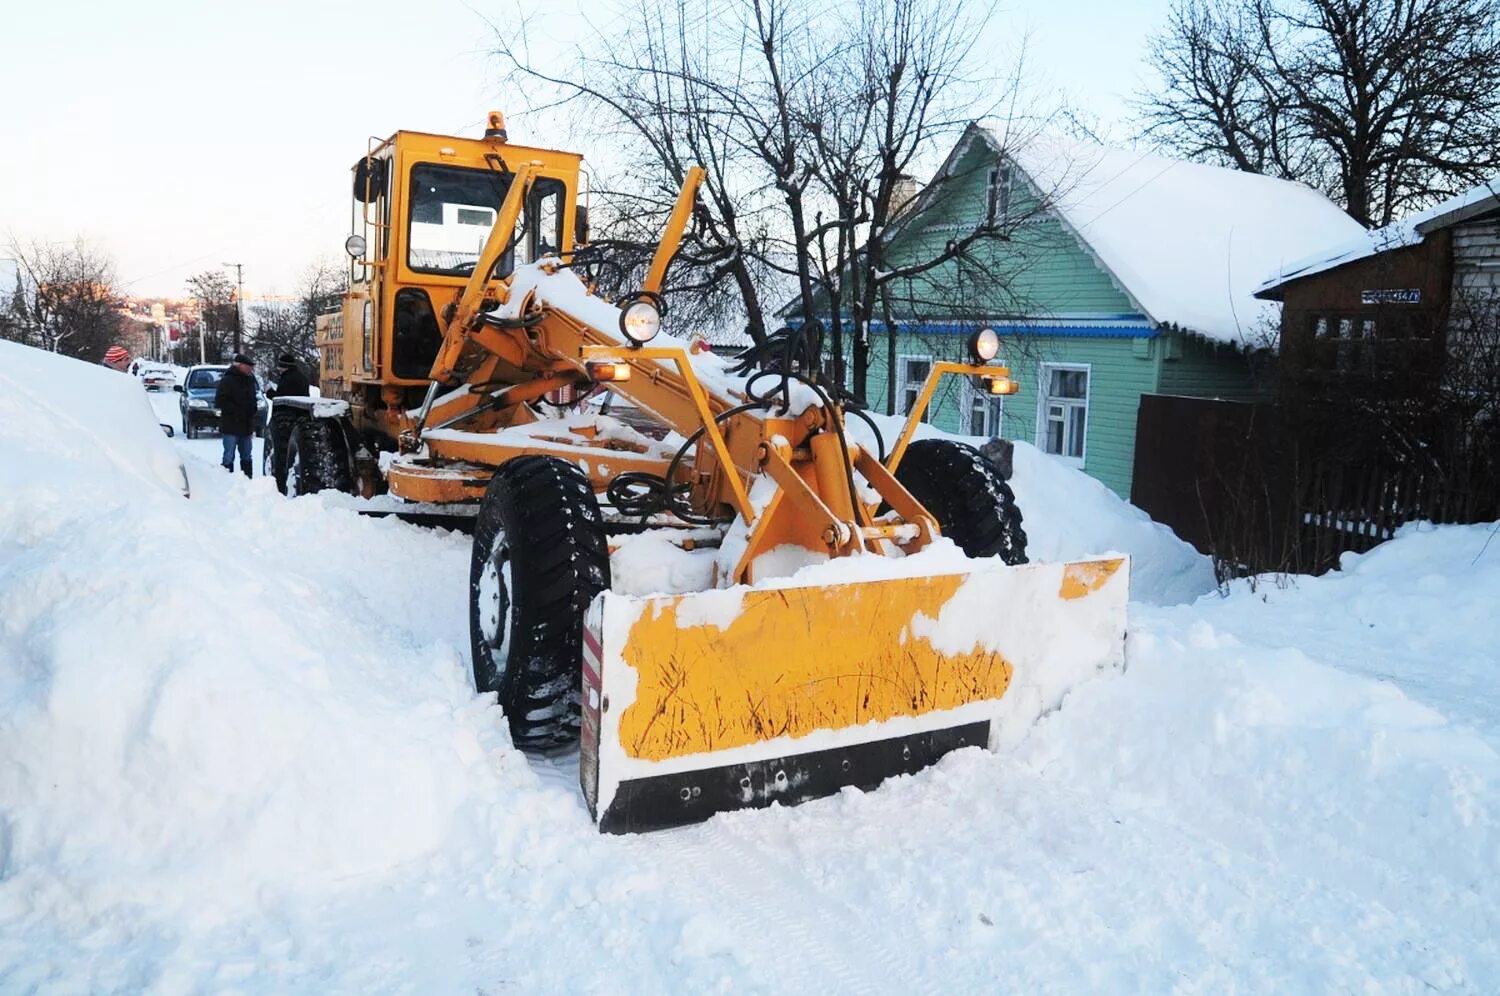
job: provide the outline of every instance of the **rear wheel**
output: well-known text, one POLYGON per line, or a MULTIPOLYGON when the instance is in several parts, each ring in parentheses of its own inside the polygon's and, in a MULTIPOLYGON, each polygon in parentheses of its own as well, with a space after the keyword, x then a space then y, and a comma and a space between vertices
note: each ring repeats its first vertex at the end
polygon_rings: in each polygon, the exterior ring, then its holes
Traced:
POLYGON ((276 409, 268 424, 263 451, 263 474, 274 479, 281 494, 288 494, 288 453, 291 435, 302 418, 290 410, 276 409))
POLYGON ((947 440, 918 440, 909 445, 894 476, 935 517, 944 536, 953 540, 970 557, 999 556, 1008 565, 1026 564, 1026 535, 1022 526, 1022 516, 1009 484, 978 450, 970 446, 947 440))
POLYGON ((342 433, 331 420, 309 418, 299 422, 290 434, 286 455, 285 493, 293 497, 325 490, 348 492, 352 490, 347 452, 342 433))
POLYGON ((587 476, 574 464, 548 456, 521 456, 499 467, 486 490, 476 524, 471 557, 470 596, 471 649, 476 690, 497 693, 517 747, 541 750, 574 742, 578 738, 583 615, 596 594, 609 586, 610 572, 604 523, 587 476))

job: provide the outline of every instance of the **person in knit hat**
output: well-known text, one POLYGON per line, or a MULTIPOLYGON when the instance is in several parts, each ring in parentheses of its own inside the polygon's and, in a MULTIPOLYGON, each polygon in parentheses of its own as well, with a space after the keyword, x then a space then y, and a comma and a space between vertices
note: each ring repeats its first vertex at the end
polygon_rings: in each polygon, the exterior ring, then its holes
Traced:
POLYGON ((247 477, 252 477, 253 441, 257 410, 257 386, 253 373, 253 361, 243 354, 237 354, 219 382, 215 397, 215 405, 219 410, 219 421, 223 448, 222 465, 226 471, 233 472, 233 459, 237 449, 239 454, 240 468, 247 477))
POLYGON ((266 392, 268 397, 308 396, 310 392, 310 384, 296 357, 289 353, 283 353, 277 359, 277 378, 273 387, 266 392))
MULTIPOLYGON (((291 434, 298 420, 298 413, 295 409, 273 404, 270 417, 266 443, 270 469, 276 480, 278 490, 285 494, 288 468, 286 458, 291 434)), ((267 394, 269 398, 303 397, 311 394, 310 384, 295 356, 290 353, 283 353, 277 359, 277 380, 267 394)))

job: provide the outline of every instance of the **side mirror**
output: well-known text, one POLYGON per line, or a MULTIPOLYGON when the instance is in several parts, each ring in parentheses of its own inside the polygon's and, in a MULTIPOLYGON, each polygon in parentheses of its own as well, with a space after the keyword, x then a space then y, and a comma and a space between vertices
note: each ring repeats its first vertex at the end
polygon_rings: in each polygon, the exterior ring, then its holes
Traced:
POLYGON ((357 162, 354 168, 353 195, 355 200, 362 203, 371 203, 384 192, 386 176, 386 160, 366 157, 357 162))
POLYGON ((173 427, 166 423, 159 423, 160 426, 166 437, 171 438, 175 437, 175 431, 173 427))
POLYGON ((174 388, 173 388, 175 392, 181 394, 185 392, 184 386, 180 384, 174 384, 174 388))
POLYGON ((584 245, 589 243, 589 210, 587 205, 581 203, 576 205, 575 212, 575 230, 574 235, 575 245, 584 245))

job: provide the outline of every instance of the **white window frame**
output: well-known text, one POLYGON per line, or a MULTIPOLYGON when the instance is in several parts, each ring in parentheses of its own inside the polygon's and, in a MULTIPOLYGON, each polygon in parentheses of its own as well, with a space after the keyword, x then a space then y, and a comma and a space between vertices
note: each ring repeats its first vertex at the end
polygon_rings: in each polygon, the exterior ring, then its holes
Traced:
MULTIPOLYGON (((1082 469, 1087 465, 1087 441, 1090 425, 1092 385, 1092 371, 1090 363, 1050 362, 1040 362, 1038 367, 1037 413, 1034 440, 1037 448, 1070 466, 1082 469), (1053 370, 1082 371, 1086 376, 1085 394, 1082 403, 1084 414, 1084 435, 1081 457, 1073 457, 1063 454, 1054 454, 1046 449, 1047 425, 1047 407, 1049 402, 1050 374, 1053 370)), ((1065 405, 1076 405, 1078 399, 1057 399, 1065 405)))
POLYGON ((991 223, 1008 221, 1013 185, 1013 171, 1009 163, 999 162, 988 172, 986 195, 986 220, 991 223))
POLYGON ((1004 418, 1004 395, 992 395, 976 386, 972 378, 964 377, 962 383, 960 417, 960 432, 965 435, 984 436, 988 438, 1002 438, 1002 430, 1004 418), (985 431, 977 431, 972 424, 973 409, 975 400, 985 400, 993 414, 995 425, 985 427, 985 431))
MULTIPOLYGON (((921 389, 926 380, 926 376, 915 382, 909 381, 907 373, 907 361, 926 362, 929 366, 929 376, 932 365, 936 362, 932 354, 904 354, 898 354, 896 367, 899 378, 897 385, 897 397, 901 411, 896 414, 904 417, 910 413, 910 409, 906 402, 906 391, 914 386, 919 398, 921 389)), ((930 402, 923 414, 922 422, 932 422, 934 404, 930 402)))

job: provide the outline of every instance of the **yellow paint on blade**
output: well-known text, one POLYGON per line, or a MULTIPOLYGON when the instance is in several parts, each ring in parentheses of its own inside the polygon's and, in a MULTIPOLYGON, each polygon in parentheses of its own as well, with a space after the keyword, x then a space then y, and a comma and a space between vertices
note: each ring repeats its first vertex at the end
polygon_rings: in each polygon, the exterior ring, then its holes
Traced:
POLYGON ((935 619, 967 576, 955 575, 818 587, 746 591, 740 612, 728 626, 679 624, 679 607, 694 594, 661 599, 646 609, 632 627, 622 656, 637 672, 636 698, 620 719, 621 746, 630 757, 655 760, 742 746, 782 736, 799 737, 821 729, 836 729, 953 708, 977 701, 1000 699, 1009 684, 1013 666, 995 651, 941 654, 926 639, 910 635, 909 622, 919 613, 935 619))
POLYGON ((1071 563, 1066 566, 1058 594, 1064 599, 1069 600, 1080 598, 1097 590, 1111 577, 1116 573, 1124 562, 1121 558, 1089 562, 1071 563))

